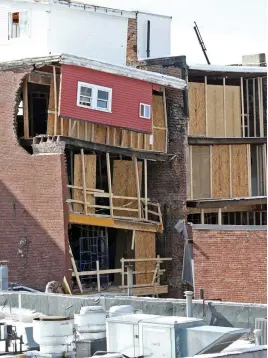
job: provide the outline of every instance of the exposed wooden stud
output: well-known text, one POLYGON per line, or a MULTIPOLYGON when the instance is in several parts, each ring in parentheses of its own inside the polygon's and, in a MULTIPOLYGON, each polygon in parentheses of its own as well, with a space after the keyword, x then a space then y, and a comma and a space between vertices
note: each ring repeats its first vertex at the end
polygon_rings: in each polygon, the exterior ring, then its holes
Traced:
POLYGON ((106 144, 109 144, 110 140, 110 128, 108 125, 106 128, 106 141, 105 139, 106 144))
POLYGON ((229 150, 229 193, 231 199, 232 196, 232 146, 230 145, 228 146, 229 150))
POLYGON ((190 172, 190 199, 193 199, 193 165, 192 150, 192 146, 189 146, 189 160, 190 164, 189 168, 190 172))
POLYGON ((222 210, 220 207, 218 210, 218 225, 222 225, 222 210))
POLYGON ((28 89, 27 76, 24 80, 23 85, 23 112, 24 130, 24 136, 25 138, 29 138, 29 117, 28 100, 28 89))
POLYGON ((144 159, 144 189, 145 205, 145 219, 148 220, 148 187, 147 170, 147 159, 144 159))
POLYGON ((122 128, 121 135, 121 146, 124 146, 125 130, 123 129, 122 128))
POLYGON ((89 139, 93 142, 94 142, 95 132, 95 127, 94 123, 92 123, 91 128, 91 139, 89 139))
POLYGON ((53 67, 53 73, 54 89, 54 135, 57 135, 57 120, 58 116, 57 103, 57 86, 56 73, 56 69, 54 65, 53 67))
POLYGON ((140 146, 140 133, 137 133, 137 147, 139 150, 140 146))
POLYGON ((263 98, 262 83, 262 79, 260 76, 258 79, 258 88, 259 110, 259 117, 260 133, 260 137, 264 137, 264 127, 263 104, 263 98))
POLYGON ((85 150, 81 149, 81 153, 82 169, 82 174, 83 190, 84 202, 84 206, 85 214, 87 214, 87 199, 86 184, 86 180, 85 163, 84 151, 85 150))
POLYGON ((265 143, 263 146, 263 157, 262 155, 263 163, 263 175, 264 189, 264 193, 262 194, 267 195, 267 146, 265 143))
MULTIPOLYGON (((62 85, 62 71, 60 74, 59 94, 58 99, 58 105, 57 116, 59 117, 60 114, 61 102, 62 85)), ((62 118, 60 119, 61 129, 61 133, 62 135, 66 134, 64 132, 64 119, 62 118)))
POLYGON ((136 186, 138 202, 138 217, 141 218, 141 208, 140 191, 140 186, 139 179, 138 166, 137 159, 135 156, 133 159, 135 172, 136 182, 136 186))
POLYGON ((131 149, 133 146, 133 134, 131 130, 130 132, 130 145, 129 145, 131 149))
POLYGON ((210 197, 213 198, 213 179, 212 164, 212 152, 213 150, 211 144, 209 147, 209 152, 210 158, 209 162, 210 168, 210 197))
POLYGON ((251 173, 251 149, 249 143, 247 146, 247 158, 248 166, 247 164, 248 170, 248 193, 249 197, 252 196, 252 190, 251 173))
POLYGON ((205 224, 205 220, 204 209, 201 209, 201 224, 205 224))
POLYGON ((257 137, 257 132, 256 115, 256 82, 255 84, 256 80, 255 78, 252 79, 253 83, 253 112, 254 124, 253 122, 254 128, 254 137, 257 137))
POLYGON ((122 258, 121 261, 121 286, 124 287, 124 258, 122 258))
POLYGON ((79 121, 77 121, 77 127, 76 125, 77 133, 76 134, 77 138, 81 139, 80 138, 80 128, 81 122, 79 121))
POLYGON ((97 278, 97 288, 99 293, 101 291, 100 282, 100 275, 99 270, 100 272, 99 267, 99 262, 97 259, 96 264, 97 278))
POLYGON ((167 152, 168 148, 168 123, 167 116, 166 99, 166 92, 164 87, 163 91, 163 95, 164 111, 165 119, 166 133, 165 131, 166 137, 165 148, 165 152, 167 152))
POLYGON ((244 109, 244 96, 243 81, 243 77, 241 77, 240 80, 240 84, 241 100, 241 108, 242 124, 242 137, 245 137, 245 126, 244 109))
POLYGON ((111 174, 110 161, 110 157, 109 153, 106 153, 106 158, 107 170, 108 184, 110 199, 110 214, 112 218, 114 216, 113 211, 113 200, 112 187, 111 174))
POLYGON ((113 143, 112 143, 115 147, 116 143, 116 129, 114 126, 113 131, 113 143))
POLYGON ((246 119, 247 117, 247 124, 248 132, 247 137, 250 137, 250 124, 249 107, 249 81, 250 80, 246 79, 246 103, 247 115, 246 119))
POLYGON ((226 83, 226 79, 224 76, 223 81, 223 112, 224 128, 224 134, 225 138, 227 136, 227 132, 226 117, 226 86, 225 88, 226 83))
POLYGON ((207 93, 207 76, 204 77, 205 83, 205 134, 207 137, 208 133, 208 108, 207 93))
POLYGON ((134 250, 135 246, 135 235, 136 231, 134 229, 132 232, 132 240, 131 249, 134 250))
POLYGON ((74 132, 75 128, 77 124, 77 121, 75 120, 74 119, 73 124, 70 131, 69 132, 69 136, 72 136, 74 132))
POLYGON ((86 122, 84 123, 85 127, 85 138, 84 136, 85 140, 88 140, 88 122, 86 122))
POLYGON ((75 275, 79 289, 82 294, 83 292, 83 290, 79 275, 75 261, 73 255, 70 245, 69 246, 69 251, 71 259, 72 267, 73 267, 73 271, 75 275))

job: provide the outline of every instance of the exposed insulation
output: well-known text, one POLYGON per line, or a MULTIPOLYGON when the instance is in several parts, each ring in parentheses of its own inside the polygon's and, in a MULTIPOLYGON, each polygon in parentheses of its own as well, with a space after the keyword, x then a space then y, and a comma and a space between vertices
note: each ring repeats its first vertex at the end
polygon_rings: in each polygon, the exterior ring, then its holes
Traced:
MULTIPOLYGON (((84 155, 85 165, 85 169, 86 189, 96 189, 96 155, 84 155)), ((80 154, 74 154, 74 186, 83 188, 82 158, 80 154)), ((84 203, 84 197, 83 190, 77 189, 73 189, 73 196, 74 200, 83 201, 84 203)), ((73 208, 74 212, 84 212, 84 204, 78 204, 74 203, 73 208)), ((93 195, 87 194, 87 203, 93 205, 95 204, 95 199, 93 195)), ((87 207, 87 213, 94 213, 96 209, 87 207)))
POLYGON ((192 191, 194 199, 209 198, 211 197, 210 178, 210 150, 209 146, 191 146, 192 154, 192 184, 193 186, 192 191))
POLYGON ((153 95, 152 108, 152 116, 153 126, 158 127, 165 128, 165 118, 164 107, 163 96, 157 95, 153 95))
POLYGON ((225 198, 230 197, 230 174, 229 151, 229 145, 216 145, 212 147, 212 165, 211 163, 212 169, 212 198, 225 198))
POLYGON ((233 145, 231 146, 232 180, 232 197, 243 197, 248 196, 249 191, 248 184, 248 166, 247 149, 247 145, 246 144, 242 145, 233 145))
POLYGON ((240 87, 238 86, 225 86, 226 109, 226 136, 229 137, 241 137, 241 118, 240 87))
MULTIPOLYGON (((118 160, 114 160, 113 165, 112 190, 114 195, 118 196, 131 197, 137 197, 135 170, 134 161, 118 160)), ((138 209, 138 204, 137 200, 130 200, 124 199, 118 198, 120 199, 113 199, 113 206, 118 207, 122 207, 134 209, 138 209)), ((114 210, 114 216, 133 217, 138 217, 138 212, 135 212, 123 210, 114 210)), ((142 176, 142 162, 138 162, 138 168, 140 188, 141 188, 142 176)))
POLYGON ((206 111, 205 104, 205 85, 202 83, 189 82, 189 118, 190 116, 189 125, 189 135, 196 136, 206 136, 206 116, 205 109, 206 111))
POLYGON ((223 97, 224 97, 223 92, 223 85, 207 85, 207 118, 208 124, 207 122, 208 131, 207 136, 210 137, 217 137, 215 136, 223 137, 225 136, 224 115, 224 105, 223 107, 224 102, 223 97))
POLYGON ((154 127, 153 132, 153 150, 156 151, 161 152, 165 152, 166 150, 166 130, 159 129, 155 129, 154 127))
MULTIPOLYGON (((155 233, 150 232, 136 231, 135 234, 135 259, 142 258, 156 258, 155 239, 155 233)), ((139 272, 144 272, 153 271, 156 265, 155 262, 137 262, 135 265, 135 270, 139 272)), ((153 279, 153 273, 146 273, 142 274, 136 274, 136 284, 138 285, 147 284, 151 284, 153 279)))

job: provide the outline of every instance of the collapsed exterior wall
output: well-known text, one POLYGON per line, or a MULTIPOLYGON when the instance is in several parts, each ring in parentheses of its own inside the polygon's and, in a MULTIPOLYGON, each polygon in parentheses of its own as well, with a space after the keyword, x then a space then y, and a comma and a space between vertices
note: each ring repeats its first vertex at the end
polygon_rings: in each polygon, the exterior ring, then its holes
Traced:
POLYGON ((195 270, 194 276, 196 297, 198 297, 200 289, 203 288, 205 293, 205 299, 220 299, 224 301, 258 303, 267 303, 267 259, 266 255, 267 239, 266 230, 257 229, 247 230, 231 228, 225 229, 197 229, 193 227, 192 230, 195 270))
MULTIPOLYGON (((169 296, 175 298, 182 298, 185 287, 181 279, 184 241, 182 236, 176 231, 174 227, 179 220, 185 220, 187 216, 186 206, 187 192, 187 149, 188 111, 185 91, 166 89, 167 122, 168 128, 168 153, 172 155, 169 161, 163 163, 153 162, 148 166, 148 192, 150 199, 160 202, 163 215, 164 233, 159 235, 158 248, 158 252, 161 256, 172 257, 172 261, 167 266, 167 279, 169 287, 169 296)), ((186 75, 186 61, 185 57, 174 57, 151 60, 147 60, 144 64, 139 67, 147 70, 185 79, 186 75)))
POLYGON ((23 79, 32 69, 31 68, 13 71, 0 71, 0 153, 0 201, 1 205, 0 216, 0 261, 7 260, 9 269, 9 281, 31 286, 35 288, 44 290, 48 281, 55 280, 62 281, 63 277, 69 275, 70 262, 68 240, 68 221, 66 204, 67 194, 67 182, 64 155, 56 153, 52 154, 48 153, 31 156, 19 145, 15 133, 14 118, 18 104, 18 97, 19 89, 23 79))

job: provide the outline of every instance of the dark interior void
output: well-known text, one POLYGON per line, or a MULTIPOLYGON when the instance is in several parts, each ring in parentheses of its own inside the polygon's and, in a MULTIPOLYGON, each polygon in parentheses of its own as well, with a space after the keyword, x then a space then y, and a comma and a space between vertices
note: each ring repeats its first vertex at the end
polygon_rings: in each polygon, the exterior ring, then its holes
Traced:
MULTIPOLYGON (((243 212, 222 212, 222 225, 267 225, 267 206, 263 204, 259 211, 243 212)), ((204 213, 204 224, 218 225, 218 212, 213 212, 211 213, 204 213)), ((196 213, 188 215, 188 222, 195 224, 201 224, 201 214, 196 213)))
MULTIPOLYGON (((117 269, 121 269, 121 258, 134 258, 134 252, 131 248, 132 231, 102 227, 79 225, 72 224, 69 229, 69 239, 73 254, 77 267, 78 271, 96 271, 96 261, 99 261, 99 266, 100 270, 117 269)), ((121 274, 104 274, 100 276, 101 288, 105 290, 113 286, 119 286, 121 283, 121 274)), ((87 289, 94 291, 97 290, 97 275, 88 276, 90 275, 81 276, 81 281, 87 289)), ((76 281, 74 278, 73 280, 74 284, 76 281)))
POLYGON ((263 146, 259 145, 251 145, 251 178, 252 192, 252 196, 259 196, 266 195, 265 188, 265 179, 263 161, 263 146))
MULTIPOLYGON (((29 133, 30 137, 34 137, 34 136, 47 133, 47 121, 48 115, 49 95, 50 87, 45 85, 36 84, 28 83, 28 106, 29 128, 29 133)), ((21 92, 20 99, 20 104, 18 110, 17 116, 16 131, 18 138, 24 137, 24 122, 23 95, 21 92)))

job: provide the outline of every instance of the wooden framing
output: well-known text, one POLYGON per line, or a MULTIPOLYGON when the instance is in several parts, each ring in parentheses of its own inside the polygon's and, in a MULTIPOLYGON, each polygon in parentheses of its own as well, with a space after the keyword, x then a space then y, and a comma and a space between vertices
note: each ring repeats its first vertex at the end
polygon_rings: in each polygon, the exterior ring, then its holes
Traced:
POLYGON ((110 157, 109 153, 106 153, 106 161, 107 167, 108 185, 109 192, 110 206, 110 212, 112 218, 114 216, 113 207, 113 200, 112 185, 111 176, 110 161, 110 157))
POLYGON ((259 109, 259 117, 260 133, 260 137, 264 137, 264 123, 263 106, 263 99, 262 82, 262 78, 260 77, 258 77, 258 91, 259 109))
POLYGON ((224 134, 226 138, 227 134, 227 130, 226 117, 226 86, 225 88, 226 83, 226 79, 227 78, 223 77, 223 112, 224 128, 224 134))
POLYGON ((240 80, 241 96, 241 108, 242 124, 242 136, 245 137, 245 126, 244 109, 244 94, 243 81, 243 77, 241 77, 240 80))
POLYGON ((207 92, 207 76, 204 77, 205 83, 205 134, 207 137, 208 133, 208 104, 207 95, 208 97, 207 92))
POLYGON ((25 79, 23 83, 23 112, 24 130, 24 137, 28 138, 30 134, 29 131, 29 116, 28 99, 28 86, 27 79, 25 79))
POLYGON ((257 137, 257 132, 256 115, 256 95, 255 78, 252 79, 253 83, 252 85, 253 87, 253 116, 254 124, 253 122, 254 128, 254 137, 257 137))
MULTIPOLYGON (((165 151, 167 154, 168 148, 168 123, 167 116, 166 99, 166 92, 164 87, 163 92, 163 96, 164 110, 165 124, 166 130, 165 134, 166 132, 165 145, 165 151)), ((144 137, 144 140, 146 140, 146 137, 144 137)), ((146 148, 146 145, 145 146, 146 148)))
POLYGON ((58 134, 57 131, 58 112, 57 99, 57 84, 56 69, 54 65, 53 68, 53 72, 54 90, 54 135, 58 134))
POLYGON ((144 202, 145 208, 145 219, 148 220, 148 188, 147 171, 147 159, 144 159, 144 188, 145 204, 144 202))
POLYGON ((252 190, 251 173, 251 152, 250 145, 247 145, 247 160, 248 176, 248 196, 250 197, 252 194, 252 190))
MULTIPOLYGON (((140 220, 141 218, 141 208, 140 191, 140 183, 138 167, 137 158, 135 157, 133 158, 134 164, 135 175, 136 183, 136 187, 138 202, 138 216, 140 220)), ((148 207, 147 210, 148 212, 148 207)))

